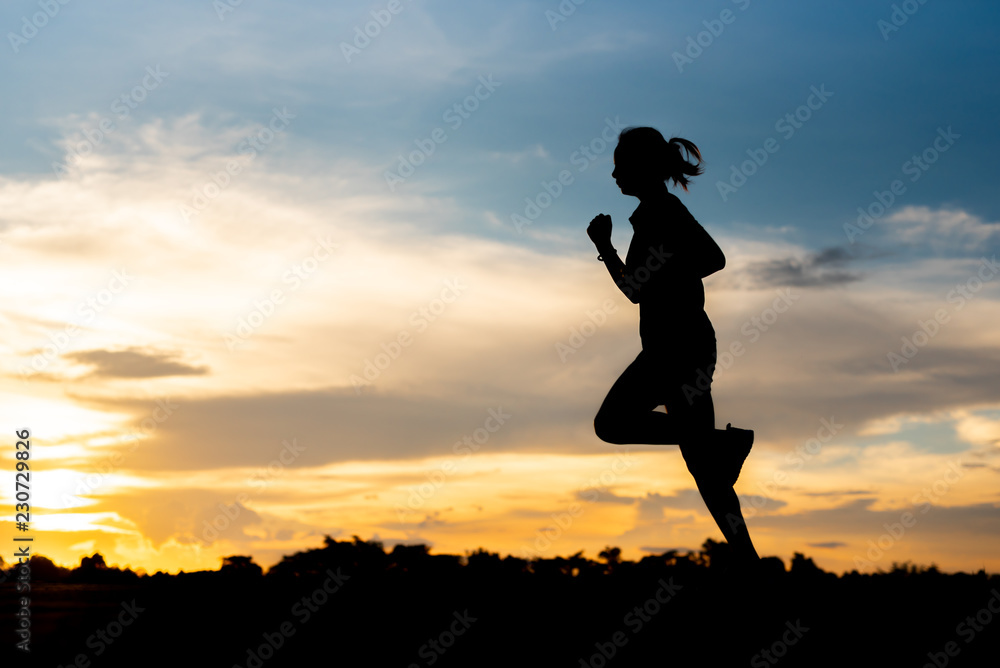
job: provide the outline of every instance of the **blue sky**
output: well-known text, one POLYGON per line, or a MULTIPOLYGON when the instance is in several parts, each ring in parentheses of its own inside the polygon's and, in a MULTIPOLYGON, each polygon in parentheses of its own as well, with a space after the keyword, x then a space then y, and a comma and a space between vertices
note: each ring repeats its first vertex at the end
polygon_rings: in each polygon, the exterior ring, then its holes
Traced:
MULTIPOLYGON (((259 120, 277 103, 298 113, 290 141, 315 156, 348 155, 371 164, 386 163, 442 123, 442 112, 472 92, 479 75, 492 74, 501 85, 407 184, 408 189, 446 192, 465 208, 512 212, 569 163, 572 152, 596 136, 607 116, 696 140, 711 168, 687 200, 699 218, 717 225, 792 226, 805 245, 820 247, 841 243, 843 221, 899 174, 901 164, 932 142, 938 127, 953 127, 962 141, 904 196, 906 205, 956 205, 991 220, 998 212, 988 186, 997 134, 998 92, 987 83, 997 61, 994 6, 986 2, 926 3, 885 40, 877 22, 892 17, 891 4, 871 3, 607 3, 589 0, 552 30, 544 12, 558 10, 558 3, 402 3, 402 11, 348 64, 340 49, 385 3, 343 3, 333 11, 322 4, 245 2, 220 15, 211 2, 147 3, 67 3, 16 55, 10 47, 0 65, 13 95, 5 96, 2 169, 10 174, 50 171, 60 130, 54 120, 108 112, 110 101, 137 83, 147 65, 160 64, 171 76, 126 122, 199 112, 210 125, 259 120), (770 137, 780 138, 781 149, 739 192, 723 202, 714 184, 770 137), (775 130, 775 122, 805 102, 813 85, 825 85, 834 96, 788 140, 775 130), (728 9, 732 21, 680 73, 672 57, 728 9), (546 157, 491 165, 488 154, 525 151, 542 146, 546 157)), ((610 149, 538 223, 548 228, 575 229, 603 208, 622 215, 632 203, 618 195, 610 178, 610 149)), ((40 10, 36 3, 11 2, 0 12, 0 25, 16 33, 22 18, 40 10)), ((438 221, 441 226, 476 233, 469 221, 438 221)))
MULTIPOLYGON (((747 351, 715 375, 719 420, 755 427, 759 440, 737 492, 756 494, 831 415, 846 425, 760 512, 762 552, 789 555, 806 544, 839 544, 817 555, 820 565, 847 569, 879 527, 959 457, 967 474, 940 501, 963 534, 947 552, 932 521, 894 554, 960 569, 996 549, 978 539, 984 521, 1000 527, 995 481, 1000 465, 995 332, 998 290, 988 263, 1000 245, 1000 206, 993 194, 998 135, 996 4, 984 2, 582 2, 427 2, 324 3, 204 0, 165 2, 6 2, 0 11, 0 69, 6 85, 0 108, 0 245, 5 275, 6 399, 5 424, 31 415, 51 445, 43 528, 62 535, 55 557, 70 563, 88 550, 163 568, 215 567, 219 554, 241 551, 266 562, 332 534, 425 542, 453 552, 477 546, 514 552, 617 454, 593 436, 591 417, 614 379, 638 351, 635 310, 611 285, 584 231, 597 212, 613 216, 615 245, 624 255, 636 200, 622 196, 613 183, 610 125, 649 125, 699 145, 708 169, 680 198, 727 252, 728 267, 705 282, 721 351, 741 342, 747 351), (443 488, 399 519, 393 509, 454 455, 452 446, 501 406, 515 415, 443 488), (281 464, 241 517, 239 531, 195 550, 200 525, 237 497, 292 437, 309 445, 300 459, 281 464), (127 434, 170 395, 183 405, 131 451, 127 434), (844 229, 896 182, 892 204, 853 244, 844 229), (352 381, 405 330, 414 339, 361 390, 352 381), (751 342, 745 327, 790 289, 796 304, 751 342), (615 305, 576 352, 561 358, 557 348, 611 299, 615 305), (890 358, 940 311, 939 329, 895 370, 890 358), (542 202, 565 171, 571 178, 529 226, 512 225, 530 198, 542 202), (718 187, 750 158, 768 157, 725 198, 718 187), (385 174, 422 149, 424 162, 391 189, 385 174), (114 451, 126 453, 96 487, 78 485, 114 451), (81 323, 80 304, 105 299, 95 317, 81 323), (437 308, 429 327, 417 331, 413 313, 437 308), (255 317, 259 320, 234 349, 225 342, 255 317), (458 280, 460 297, 444 302, 446 282, 458 280), (373 36, 344 55, 365 25, 373 36), (934 162, 915 172, 912 158, 926 153, 934 162), (120 291, 110 277, 123 269, 130 278, 120 291), (83 332, 59 339, 74 322, 83 332), (495 505, 475 500, 484 488, 495 505)), ((673 451, 644 448, 557 550, 621 545, 630 556, 652 546, 693 548, 714 531, 673 451)))

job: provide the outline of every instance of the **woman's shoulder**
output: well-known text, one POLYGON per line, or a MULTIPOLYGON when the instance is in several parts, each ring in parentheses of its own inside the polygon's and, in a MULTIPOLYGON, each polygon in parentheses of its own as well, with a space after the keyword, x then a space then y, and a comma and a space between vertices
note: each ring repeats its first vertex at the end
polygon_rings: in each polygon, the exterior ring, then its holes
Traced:
POLYGON ((652 201, 642 202, 629 219, 634 223, 640 223, 647 222, 656 225, 665 223, 670 226, 674 227, 680 224, 698 223, 694 217, 682 201, 672 193, 666 193, 652 201))
POLYGON ((673 209, 679 211, 688 216, 692 217, 689 210, 682 200, 676 195, 672 193, 668 193, 668 198, 669 206, 673 209))

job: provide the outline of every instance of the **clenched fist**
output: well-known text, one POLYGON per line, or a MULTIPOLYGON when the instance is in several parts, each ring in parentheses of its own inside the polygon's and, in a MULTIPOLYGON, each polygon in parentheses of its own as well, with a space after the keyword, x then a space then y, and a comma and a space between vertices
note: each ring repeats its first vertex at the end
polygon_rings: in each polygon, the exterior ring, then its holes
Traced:
POLYGON ((589 224, 587 230, 588 235, 598 249, 606 248, 611 246, 611 241, 612 221, 610 216, 603 214, 598 214, 589 224))

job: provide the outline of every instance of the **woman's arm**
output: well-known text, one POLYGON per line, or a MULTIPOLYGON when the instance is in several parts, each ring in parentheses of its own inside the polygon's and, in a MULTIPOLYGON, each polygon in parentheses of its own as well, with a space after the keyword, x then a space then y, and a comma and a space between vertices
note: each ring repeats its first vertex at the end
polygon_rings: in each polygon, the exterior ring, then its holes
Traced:
POLYGON ((607 248, 603 250, 599 247, 598 251, 604 263, 616 285, 630 301, 635 304, 639 304, 640 298, 641 284, 636 281, 624 262, 619 257, 616 250, 611 247, 609 243, 607 248))
POLYGON ((639 288, 625 264, 618 255, 611 242, 611 234, 612 222, 610 216, 599 214, 589 224, 587 232, 616 285, 632 303, 639 303, 639 288))
MULTIPOLYGON (((685 276, 702 279, 724 268, 726 264, 725 254, 708 232, 698 222, 683 203, 675 196, 671 196, 665 207, 663 224, 645 228, 663 231, 660 236, 674 253, 671 263, 672 267, 676 272, 685 276)), ((649 221, 654 224, 662 221, 649 221)))
POLYGON ((655 239, 637 229, 633 237, 627 258, 628 262, 623 262, 611 244, 611 218, 603 214, 595 217, 588 228, 588 234, 594 242, 599 254, 615 284, 632 303, 640 303, 643 285, 659 273, 692 276, 702 279, 724 268, 726 264, 724 253, 711 236, 685 209, 686 216, 672 224, 677 226, 668 237, 657 235, 655 239))
POLYGON ((684 223, 686 229, 674 259, 686 274, 704 278, 723 269, 726 264, 724 253, 715 241, 701 225, 692 218, 684 223))

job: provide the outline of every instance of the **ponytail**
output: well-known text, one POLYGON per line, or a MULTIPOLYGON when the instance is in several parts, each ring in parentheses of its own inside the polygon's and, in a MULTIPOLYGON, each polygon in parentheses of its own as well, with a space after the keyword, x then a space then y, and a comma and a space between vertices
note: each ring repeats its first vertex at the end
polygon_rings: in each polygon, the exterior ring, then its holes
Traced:
POLYGON ((668 144, 671 148, 671 157, 668 162, 668 172, 666 178, 673 180, 674 184, 679 185, 687 192, 687 185, 691 182, 688 177, 701 175, 704 171, 702 166, 703 160, 699 150, 693 142, 682 138, 674 137, 669 140, 668 144), (682 156, 681 151, 682 147, 686 151, 687 159, 682 156), (690 161, 693 156, 698 162, 690 161))

